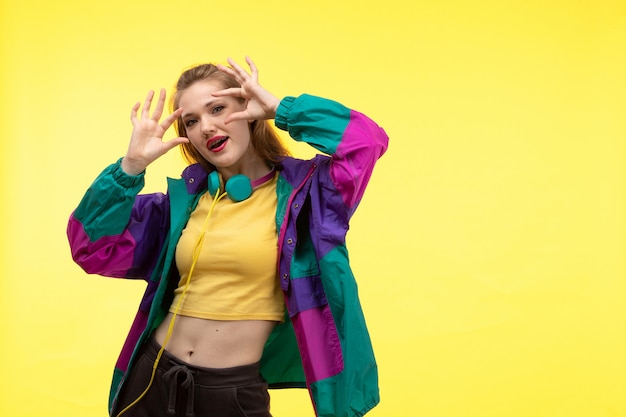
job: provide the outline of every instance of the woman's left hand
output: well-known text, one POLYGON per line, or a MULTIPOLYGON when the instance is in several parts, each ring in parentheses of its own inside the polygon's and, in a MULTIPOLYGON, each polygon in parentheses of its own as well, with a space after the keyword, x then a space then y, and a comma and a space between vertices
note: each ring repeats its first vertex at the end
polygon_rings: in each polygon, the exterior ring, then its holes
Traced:
POLYGON ((251 73, 249 74, 232 59, 228 58, 229 67, 218 65, 220 70, 232 76, 242 86, 239 88, 230 88, 218 91, 212 94, 215 96, 226 96, 239 97, 246 100, 246 107, 243 111, 232 113, 226 118, 225 123, 237 120, 259 120, 274 119, 280 100, 262 87, 258 82, 258 71, 252 60, 248 57, 245 58, 250 68, 251 73))

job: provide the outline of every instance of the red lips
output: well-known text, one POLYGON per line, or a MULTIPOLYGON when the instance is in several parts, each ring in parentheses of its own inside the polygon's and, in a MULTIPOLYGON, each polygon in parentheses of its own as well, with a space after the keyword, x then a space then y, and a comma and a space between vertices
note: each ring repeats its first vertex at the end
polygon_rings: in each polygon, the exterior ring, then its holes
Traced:
POLYGON ((229 138, 226 136, 216 136, 211 138, 207 141, 206 145, 209 150, 213 152, 220 152, 226 145, 229 138))

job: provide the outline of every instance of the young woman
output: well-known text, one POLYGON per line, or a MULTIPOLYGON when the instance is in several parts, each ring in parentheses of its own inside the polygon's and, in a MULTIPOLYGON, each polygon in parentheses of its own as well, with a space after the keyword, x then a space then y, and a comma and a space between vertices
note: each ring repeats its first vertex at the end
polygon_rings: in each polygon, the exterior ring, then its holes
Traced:
POLYGON ((247 57, 250 74, 230 59, 230 67, 207 64, 188 69, 180 76, 173 99, 174 111, 161 121, 166 95, 162 89, 153 112, 149 114, 154 93, 148 94, 140 114, 138 102, 130 112, 134 128, 126 155, 99 174, 68 221, 68 236, 74 260, 88 273, 147 280, 147 288, 115 368, 109 404, 110 415, 130 417, 149 416, 270 417, 268 388, 308 387, 316 414, 321 417, 362 416, 379 402, 376 364, 344 243, 349 221, 362 196, 377 159, 385 152, 388 140, 386 133, 367 117, 336 102, 308 95, 278 99, 259 85, 256 65, 247 57), (179 180, 168 180, 168 193, 140 194, 147 165, 178 145, 190 164, 179 180), (325 154, 309 160, 292 159, 269 124, 270 118, 296 140, 305 141, 325 154), (162 135, 175 122, 179 137, 165 142, 162 135))

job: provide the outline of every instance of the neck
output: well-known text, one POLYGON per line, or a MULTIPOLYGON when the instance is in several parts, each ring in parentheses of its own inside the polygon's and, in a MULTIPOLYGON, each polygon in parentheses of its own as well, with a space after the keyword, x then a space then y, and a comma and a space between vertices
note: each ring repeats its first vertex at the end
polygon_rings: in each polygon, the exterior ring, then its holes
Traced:
POLYGON ((256 154, 254 159, 246 161, 241 161, 237 166, 223 167, 217 167, 217 170, 225 181, 226 181, 233 176, 238 174, 242 174, 249 178, 252 181, 262 178, 272 171, 272 168, 268 167, 256 154))

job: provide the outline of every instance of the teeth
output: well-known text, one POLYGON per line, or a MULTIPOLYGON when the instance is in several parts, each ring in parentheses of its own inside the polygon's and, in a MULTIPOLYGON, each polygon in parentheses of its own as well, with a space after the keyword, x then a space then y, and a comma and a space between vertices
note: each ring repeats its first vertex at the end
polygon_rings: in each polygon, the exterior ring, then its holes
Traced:
POLYGON ((210 149, 214 149, 218 147, 226 141, 226 138, 225 138, 217 141, 210 145, 210 149))

